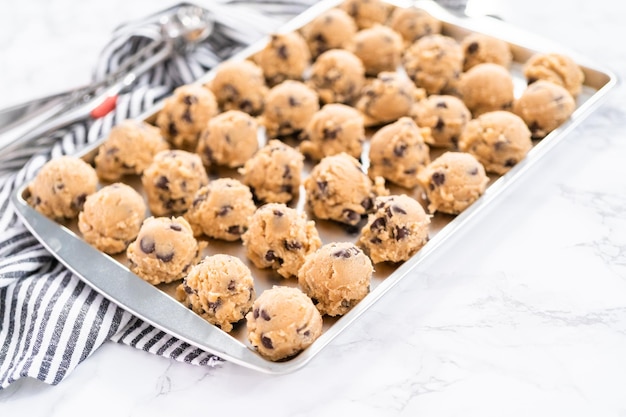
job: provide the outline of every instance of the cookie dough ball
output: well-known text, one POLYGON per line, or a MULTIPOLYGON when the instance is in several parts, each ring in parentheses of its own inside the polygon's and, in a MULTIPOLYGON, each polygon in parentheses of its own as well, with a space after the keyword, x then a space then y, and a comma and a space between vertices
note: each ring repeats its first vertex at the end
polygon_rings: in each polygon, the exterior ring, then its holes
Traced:
POLYGON ((520 161, 524 158, 528 151, 532 148, 531 133, 522 119, 513 113, 504 110, 485 113, 469 122, 459 141, 459 149, 464 152, 468 152, 475 156, 484 166, 487 172, 502 174, 507 172, 520 161))
POLYGON ((460 152, 446 152, 437 158, 420 173, 419 180, 429 202, 428 209, 432 214, 437 211, 450 214, 458 214, 467 208, 483 194, 489 180, 481 163, 472 154, 460 152))
POLYGON ((538 80, 544 80, 552 82, 565 88, 572 96, 576 97, 581 91, 584 80, 584 73, 572 58, 561 54, 553 53, 539 53, 532 56, 525 64, 523 70, 529 84, 531 84, 538 80))
POLYGON ((315 252, 308 255, 298 275, 298 282, 302 289, 313 301, 316 307, 322 315, 337 316, 345 314, 368 294, 372 275, 374 270, 371 261, 368 256, 352 243, 348 242, 335 242, 323 246, 315 252))
POLYGON ((383 71, 395 71, 400 64, 403 47, 402 37, 390 28, 382 25, 376 25, 368 29, 364 29, 358 32, 354 37, 354 54, 362 61, 367 75, 374 76, 383 71))
POLYGON ((369 153, 370 165, 368 171, 369 176, 373 178, 380 176, 387 180, 406 188, 414 188, 417 184, 417 174, 424 166, 430 162, 429 149, 425 142, 420 130, 413 120, 408 117, 403 117, 396 122, 380 129, 372 136, 369 153))
POLYGON ((356 158, 360 158, 365 138, 365 131, 363 117, 360 112, 352 107, 342 104, 327 104, 313 116, 306 130, 306 140, 300 144, 300 151, 315 160, 319 160, 324 157, 344 152, 356 158))
POLYGON ((244 165, 239 171, 242 176, 242 182, 249 186, 256 199, 263 202, 286 203, 290 201, 298 194, 301 181, 301 174, 304 164, 304 156, 297 150, 276 139, 270 141, 250 159, 244 165))
POLYGON ((339 7, 342 9, 352 17, 356 23, 359 29, 366 29, 378 24, 383 24, 386 22, 390 12, 390 6, 379 0, 345 0, 339 7))
POLYGON ((429 35, 441 33, 441 22, 423 9, 412 7, 398 7, 391 14, 389 26, 402 36, 405 42, 412 43, 416 41, 420 38, 429 35))
POLYGON ((472 117, 470 112, 465 105, 462 100, 454 96, 448 95, 432 95, 427 98, 416 103, 413 112, 413 117, 418 126, 430 128, 430 135, 426 135, 424 138, 429 145, 436 147, 456 149, 458 145, 458 141, 466 125, 472 117))
POLYGON ((388 193, 384 188, 384 179, 377 177, 374 184, 362 170, 362 166, 357 159, 345 153, 341 153, 336 155, 325 157, 314 167, 304 183, 307 203, 316 217, 322 219, 328 219, 350 225, 356 225, 367 212, 371 210, 373 197, 388 193))
POLYGON ((79 158, 70 156, 64 156, 48 161, 40 170, 28 187, 29 195, 28 200, 29 204, 44 216, 55 220, 72 219, 76 217, 82 209, 88 195, 96 192, 98 180, 96 172, 91 166, 79 158))
POLYGON ((200 188, 208 183, 208 177, 199 155, 181 150, 170 150, 157 153, 153 161, 144 172, 141 179, 148 201, 148 205, 153 215, 158 216, 181 214, 191 206, 195 194, 200 188))
POLYGON ((566 89, 549 81, 539 80, 528 86, 514 104, 514 113, 520 116, 530 129, 533 138, 538 139, 542 138, 558 127, 570 117, 576 107, 576 102, 566 89))
POLYGON ((146 205, 141 195, 128 185, 120 183, 114 183, 103 188, 87 197, 83 210, 79 214, 78 227, 87 243, 108 254, 116 254, 126 250, 127 246, 136 238, 146 213, 146 205))
POLYGON ((239 110, 252 115, 257 115, 261 113, 263 109, 265 96, 268 90, 262 69, 254 63, 245 59, 244 61, 228 61, 220 64, 216 67, 214 78, 205 85, 213 92, 220 107, 225 111, 232 110, 239 110))
POLYGON ((258 149, 258 126, 256 120, 247 113, 237 110, 230 110, 211 118, 201 134, 196 151, 201 157, 204 165, 208 167, 214 165, 234 168, 242 166, 258 149))
POLYGON ((270 86, 274 86, 288 79, 301 80, 305 71, 311 62, 311 55, 305 39, 296 31, 282 34, 273 34, 266 47, 253 56, 253 60, 260 66, 263 71, 266 81, 270 86))
POLYGON ((446 94, 454 91, 463 67, 463 52, 458 42, 453 38, 438 33, 420 38, 406 50, 402 58, 402 64, 407 74, 418 87, 425 89, 428 94, 446 94))
POLYGON ((200 134, 210 118, 217 114, 218 108, 215 96, 209 89, 197 84, 187 84, 175 89, 173 95, 165 99, 162 110, 157 115, 156 123, 162 134, 174 147, 190 151, 195 150, 200 134))
POLYGON ((249 218, 256 210, 252 194, 247 186, 232 178, 219 178, 200 188, 194 197, 193 203, 184 216, 191 226, 196 236, 203 234, 211 238, 232 241, 238 240, 248 227, 249 218))
POLYGON ((311 74, 308 84, 311 87, 317 92, 322 103, 340 103, 349 104, 356 100, 360 93, 365 83, 365 70, 361 61, 358 57, 351 52, 345 50, 333 49, 322 53, 312 65, 311 74))
POLYGON ((313 58, 317 57, 324 52, 333 49, 346 49, 351 48, 354 36, 358 30, 355 21, 344 10, 337 8, 332 8, 319 15, 302 28, 301 32, 308 45, 313 58))
POLYGON ((98 153, 94 161, 97 174, 100 179, 112 182, 120 180, 125 175, 141 175, 143 171, 152 161, 156 153, 169 149, 169 145, 162 136, 159 129, 142 121, 127 119, 112 128, 106 140, 98 149, 98 153))
POLYGON ((261 356, 273 361, 290 358, 308 347, 321 335, 323 322, 322 317, 309 297, 296 288, 275 286, 271 289, 265 290, 255 301, 251 312, 246 315, 248 338, 251 344, 261 356))
POLYGON ((475 117, 487 112, 499 110, 511 110, 514 99, 514 84, 513 79, 509 71, 500 65, 489 63, 483 63, 473 67, 462 75, 458 86, 458 90, 462 100, 475 117))
POLYGON ((376 78, 372 80, 363 88, 361 97, 356 104, 357 109, 363 113, 365 117, 365 126, 373 126, 383 124, 394 121, 404 116, 409 116, 415 102, 424 98, 425 94, 424 90, 416 88, 414 84, 404 76, 396 72, 381 72, 376 78))
POLYGON ((171 218, 159 217, 149 217, 143 222, 136 240, 130 244, 127 250, 130 270, 146 281, 154 285, 171 282, 181 278, 187 274, 192 266, 198 261, 200 252, 205 244, 201 245, 194 239, 192 230, 188 222, 182 217, 171 218))
POLYGON ((265 126, 268 138, 272 138, 294 136, 298 136, 307 126, 312 117, 319 109, 319 99, 317 93, 303 83, 298 81, 288 80, 270 89, 266 99, 266 105, 260 122, 265 126))
POLYGON ((465 72, 476 65, 483 63, 492 63, 500 65, 507 68, 511 65, 512 59, 512 53, 509 45, 503 40, 479 33, 473 33, 468 35, 461 41, 461 45, 464 55, 464 63, 463 68, 465 72))
POLYGON ((309 221, 304 213, 299 213, 294 209, 278 203, 269 203, 259 208, 250 219, 248 231, 242 235, 243 244, 246 248, 246 255, 257 268, 272 268, 280 275, 285 278, 296 276, 299 269, 302 265, 306 255, 316 250, 322 245, 314 221, 309 221))
POLYGON ((405 194, 375 198, 374 205, 375 211, 368 216, 368 221, 362 230, 357 243, 369 256, 374 264, 387 261, 398 262, 407 260, 426 244, 428 238, 430 218, 419 203, 405 194))
POLYGON ((198 264, 193 266, 188 274, 176 289, 176 297, 189 308, 212 324, 219 326, 224 332, 230 332, 233 328, 233 324, 241 321, 251 309, 255 298, 254 284, 250 269, 237 257, 224 254, 217 254, 212 256, 207 256, 198 264))

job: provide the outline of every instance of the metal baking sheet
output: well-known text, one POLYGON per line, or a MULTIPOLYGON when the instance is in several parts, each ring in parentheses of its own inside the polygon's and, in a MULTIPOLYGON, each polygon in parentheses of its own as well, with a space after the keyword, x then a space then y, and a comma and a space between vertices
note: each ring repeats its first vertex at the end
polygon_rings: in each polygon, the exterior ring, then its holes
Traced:
MULTIPOLYGON (((455 216, 437 213, 432 218, 429 242, 412 258, 401 264, 378 263, 371 284, 371 292, 359 303, 340 319, 325 317, 323 334, 306 350, 289 360, 281 362, 271 362, 257 354, 246 339, 245 319, 229 334, 210 324, 174 299, 173 291, 177 283, 153 287, 128 270, 124 254, 113 258, 98 251, 83 241, 77 231, 76 222, 61 225, 48 219, 26 204, 26 187, 18 188, 11 198, 17 212, 27 227, 51 253, 89 285, 116 303, 152 325, 224 359, 252 369, 268 373, 286 373, 299 369, 312 359, 376 301, 442 245, 447 240, 453 238, 487 206, 493 204, 510 185, 566 136, 570 130, 599 106, 601 100, 616 83, 616 78, 611 71, 600 67, 564 48, 491 18, 474 18, 460 17, 449 13, 432 1, 394 1, 389 3, 398 7, 421 7, 443 22, 443 34, 459 39, 472 32, 481 32, 508 41, 515 57, 511 69, 518 96, 526 85, 521 68, 523 63, 535 52, 563 52, 574 58, 586 74, 583 91, 577 99, 577 108, 568 121, 543 139, 535 142, 528 156, 502 177, 493 177, 484 195, 462 214, 455 216)), ((297 286, 297 280, 280 278, 270 270, 259 270, 247 260, 242 243, 211 240, 204 254, 223 253, 239 256, 252 270, 257 294, 274 285, 297 286)), ((335 241, 356 241, 357 235, 353 230, 333 222, 315 219, 304 205, 304 190, 301 186, 299 199, 291 205, 307 212, 309 218, 314 219, 323 243, 335 241)), ((340 4, 339 0, 326 0, 317 4, 279 30, 285 32, 298 29, 323 11, 340 4)), ((230 59, 242 60, 261 49, 267 42, 267 37, 230 59)), ((392 186, 391 194, 406 193, 425 204, 419 189, 407 190, 392 186)), ((106 138, 99 141, 78 155, 91 162, 97 148, 106 138)), ((210 173, 211 177, 221 176, 240 177, 234 169, 210 173)), ((162 103, 140 118, 152 122, 162 103)), ((368 164, 368 147, 366 142, 362 158, 365 169, 368 164)), ((140 181, 136 177, 128 182, 142 192, 140 181)), ((210 71, 197 82, 204 83, 214 75, 210 71)), ((306 177, 312 166, 308 161, 302 176, 306 177)), ((433 160, 441 151, 434 150, 431 156, 433 160)), ((260 141, 263 145, 266 139, 260 135, 260 141)))

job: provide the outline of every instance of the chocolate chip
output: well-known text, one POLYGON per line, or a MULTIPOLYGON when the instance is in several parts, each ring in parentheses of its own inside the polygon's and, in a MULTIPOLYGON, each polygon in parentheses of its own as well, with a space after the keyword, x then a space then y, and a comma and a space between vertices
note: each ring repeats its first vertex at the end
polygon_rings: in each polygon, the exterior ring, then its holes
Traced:
POLYGON ((154 252, 154 241, 153 237, 143 236, 139 242, 139 248, 140 246, 142 252, 148 254, 154 252))
POLYGON ((435 172, 432 176, 432 183, 437 186, 444 184, 445 180, 445 174, 441 172, 435 172))
POLYGON ((173 222, 170 226, 170 230, 171 229, 175 231, 182 231, 182 226, 178 224, 174 223, 173 222))
POLYGON ((227 215, 227 214, 233 210, 233 207, 229 205, 224 205, 226 206, 222 206, 217 213, 216 213, 218 217, 222 217, 227 215))
POLYGON ((291 107, 296 107, 300 105, 300 103, 295 97, 291 96, 289 96, 288 102, 291 107))
POLYGON ((260 309, 257 308, 253 309, 253 317, 254 319, 258 319, 259 315, 259 310, 260 309))
POLYGON ((349 300, 344 299, 343 301, 342 299, 341 306, 344 308, 350 308, 352 304, 353 303, 349 300))
POLYGON ((240 225, 236 225, 228 227, 227 232, 227 233, 235 235, 243 235, 241 234, 245 233, 245 227, 240 225))
POLYGON ((34 205, 37 206, 41 204, 41 198, 38 196, 36 196, 34 200, 34 205))
POLYGON ((284 60, 287 60, 289 56, 288 51, 286 45, 280 45, 276 50, 278 57, 284 60))
POLYGON ((342 249, 333 253, 334 258, 341 258, 348 259, 352 257, 354 255, 358 255, 359 251, 356 247, 352 247, 347 249, 342 249))
POLYGON ((473 42, 468 45, 467 50, 468 53, 473 54, 477 52, 479 48, 479 44, 477 42, 473 42))
POLYGON ((405 226, 396 226, 394 236, 397 241, 401 240, 408 236, 410 234, 410 230, 405 226))
POLYGON ((75 197, 71 204, 72 208, 73 208, 80 211, 83 207, 87 197, 87 195, 83 193, 81 193, 75 197))
POLYGON ((178 134, 178 130, 175 123, 172 121, 171 121, 168 126, 168 132, 170 136, 177 136, 178 134))
POLYGON ((274 210, 273 211, 273 215, 277 217, 281 217, 285 214, 280 210, 276 209, 274 210))
POLYGON ((342 130, 341 127, 337 127, 333 129, 325 128, 323 130, 323 139, 326 140, 333 140, 337 138, 339 132, 342 130))
POLYGON ((300 242, 296 241, 290 241, 286 240, 285 239, 284 244, 285 249, 292 251, 294 251, 302 249, 302 245, 300 242))
POLYGON ((230 291, 234 291, 236 288, 236 284, 235 280, 230 280, 228 285, 227 288, 230 291))
POLYGON ((53 191, 59 190, 63 190, 65 186, 64 185, 63 183, 58 183, 57 185, 56 183, 53 191))
POLYGON ((269 338, 263 335, 261 338, 262 345, 267 349, 273 349, 273 347, 272 340, 269 338))
POLYGON ((517 162, 516 160, 511 158, 512 159, 507 159, 504 164, 505 167, 513 167, 517 162))
POLYGON ((381 244, 382 242, 382 240, 381 239, 377 237, 374 237, 370 239, 370 243, 375 244, 381 244))
POLYGON ((473 175, 473 176, 478 174, 478 170, 479 171, 477 167, 475 167, 469 171, 467 172, 471 175, 473 175))
POLYGON ((194 294, 195 292, 195 290, 188 285, 187 286, 186 280, 184 283, 183 281, 183 285, 184 291, 188 294, 194 294))
POLYGON ((198 101, 197 97, 190 95, 185 95, 183 99, 183 103, 189 106, 198 102, 198 101))
POLYGON ((194 200, 193 201, 193 206, 197 206, 198 205, 202 202, 206 200, 207 196, 205 194, 201 194, 201 195, 196 196, 194 200))
POLYGON ((284 167, 284 171, 282 177, 282 178, 287 179, 291 179, 292 177, 291 170, 289 165, 285 165, 284 167))
POLYGON ((366 211, 368 211, 372 208, 373 204, 373 202, 372 198, 368 197, 366 197, 366 198, 362 200, 361 205, 366 211))
POLYGON ((404 214, 405 216, 407 213, 404 209, 397 205, 393 205, 392 204, 391 209, 394 213, 404 214))
POLYGON ((208 302, 208 307, 215 313, 216 311, 222 304, 221 298, 219 298, 214 302, 208 302))
POLYGON ((276 259, 275 252, 272 250, 268 250, 265 255, 265 260, 269 262, 271 262, 275 260, 276 259))
POLYGON ((189 108, 186 108, 182 115, 182 120, 188 123, 193 123, 193 119, 189 108))
POLYGON ((263 309, 261 309, 260 312, 260 316, 266 321, 270 321, 271 319, 271 317, 267 311, 263 309))
POLYGON ((251 113, 253 110, 253 105, 251 101, 247 99, 243 99, 239 104, 239 107, 241 111, 243 111, 247 113, 251 113))
POLYGON ((289 194, 292 194, 293 192, 293 187, 290 185, 282 185, 281 188, 281 192, 285 192, 289 194))
POLYGON ((354 210, 348 209, 344 209, 342 213, 342 217, 347 220, 348 223, 357 223, 360 219, 361 216, 356 212, 354 210))
POLYGON ((214 161, 213 157, 213 153, 211 148, 207 146, 204 147, 203 152, 209 162, 213 162, 214 161))
POLYGON ((444 120, 440 117, 438 117, 436 125, 434 126, 435 130, 440 131, 441 131, 445 128, 445 124, 444 120))
POLYGON ((317 186, 320 191, 320 195, 323 196, 327 196, 328 194, 328 182, 326 181, 317 181, 317 186))
POLYGON ((407 175, 412 175, 416 173, 417 171, 417 169, 415 168, 410 168, 403 171, 403 173, 407 175))
POLYGON ((401 143, 395 146, 393 151, 394 153, 397 157, 400 157, 404 156, 405 153, 408 146, 408 145, 404 143, 401 143))
POLYGON ((440 101, 436 103, 436 107, 439 108, 448 108, 447 103, 444 101, 440 101))
POLYGON ((380 217, 376 219, 375 219, 370 226, 370 229, 373 231, 380 229, 384 229, 386 226, 387 222, 385 217, 380 217))
POLYGON ((156 258, 164 262, 169 262, 173 259, 174 255, 174 253, 172 250, 171 252, 163 253, 158 253, 157 251, 156 258))
POLYGON ((168 178, 164 176, 160 176, 155 184, 156 187, 163 190, 169 190, 169 182, 168 178))
POLYGON ((452 144, 455 149, 458 149, 458 145, 459 139, 457 136, 452 136, 450 139, 450 140, 452 144))

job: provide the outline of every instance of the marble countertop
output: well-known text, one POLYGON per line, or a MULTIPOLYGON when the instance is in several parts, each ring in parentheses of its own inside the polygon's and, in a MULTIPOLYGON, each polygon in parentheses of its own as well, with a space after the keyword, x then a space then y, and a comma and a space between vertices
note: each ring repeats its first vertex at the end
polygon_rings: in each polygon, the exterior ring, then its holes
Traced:
MULTIPOLYGON (((0 393, 0 414, 38 416, 96 415, 109 416, 188 415, 201 409, 206 414, 297 416, 343 415, 504 416, 626 416, 626 144, 626 88, 620 83, 598 110, 577 126, 559 146, 539 162, 470 228, 416 269, 302 370, 284 376, 268 376, 227 363, 214 368, 191 366, 151 355, 124 345, 106 343, 56 387, 24 378, 0 393)), ((3 2, 0 6, 0 107, 88 81, 100 47, 105 44, 112 29, 123 20, 138 17, 172 3, 164 0, 85 2, 74 0, 33 0, 26 2, 3 2)), ((614 70, 621 79, 626 78, 626 51, 619 42, 626 37, 626 3, 615 0, 582 1, 494 0, 481 4, 512 25, 535 32, 614 70)))

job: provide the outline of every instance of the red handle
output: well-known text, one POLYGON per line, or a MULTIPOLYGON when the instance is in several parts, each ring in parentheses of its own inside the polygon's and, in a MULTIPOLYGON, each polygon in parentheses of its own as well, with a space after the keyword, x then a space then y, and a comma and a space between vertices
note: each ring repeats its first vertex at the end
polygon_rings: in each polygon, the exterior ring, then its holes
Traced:
POLYGON ((96 107, 90 112, 90 116, 95 119, 97 119, 105 116, 109 113, 115 109, 117 101, 118 95, 113 95, 115 96, 110 96, 105 99, 101 104, 96 107))

